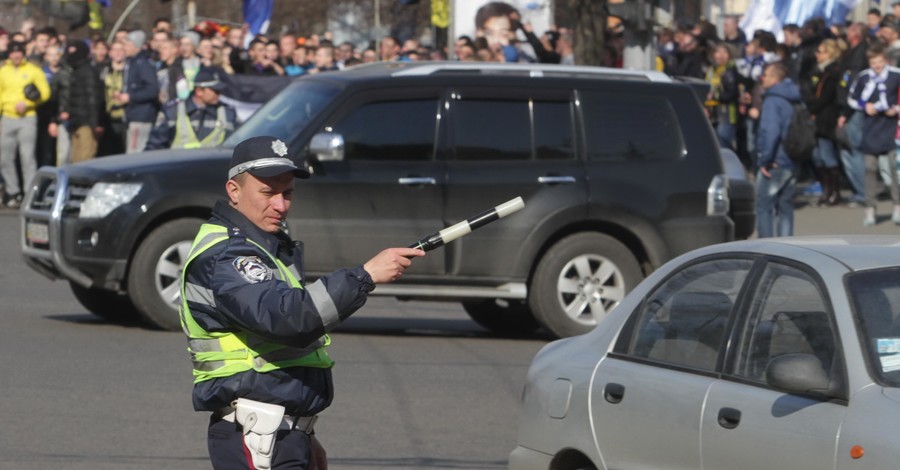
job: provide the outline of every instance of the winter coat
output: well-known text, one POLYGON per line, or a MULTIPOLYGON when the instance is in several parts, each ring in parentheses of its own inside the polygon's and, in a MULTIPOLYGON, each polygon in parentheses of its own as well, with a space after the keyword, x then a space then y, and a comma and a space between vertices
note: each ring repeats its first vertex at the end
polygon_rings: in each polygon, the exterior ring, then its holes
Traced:
POLYGON ((94 128, 100 127, 101 115, 105 110, 105 88, 99 77, 99 73, 91 64, 89 60, 85 60, 74 65, 68 80, 68 86, 61 88, 59 107, 60 114, 64 112, 69 113, 69 122, 73 130, 83 126, 94 128))
POLYGON ((125 106, 125 122, 131 122, 154 123, 159 107, 158 93, 159 95, 159 87, 155 67, 149 58, 149 52, 142 51, 126 60, 125 77, 125 92, 129 94, 129 101, 125 106))
POLYGON ((817 66, 809 79, 805 81, 801 92, 810 114, 814 116, 818 136, 834 140, 835 136, 835 130, 841 107, 837 97, 838 88, 841 77, 840 63, 834 62, 821 69, 817 66))
POLYGON ((786 78, 764 92, 757 134, 757 146, 758 152, 757 163, 759 167, 769 168, 773 163, 783 169, 793 169, 794 163, 786 152, 782 144, 794 112, 793 105, 801 102, 799 87, 790 79, 786 78))

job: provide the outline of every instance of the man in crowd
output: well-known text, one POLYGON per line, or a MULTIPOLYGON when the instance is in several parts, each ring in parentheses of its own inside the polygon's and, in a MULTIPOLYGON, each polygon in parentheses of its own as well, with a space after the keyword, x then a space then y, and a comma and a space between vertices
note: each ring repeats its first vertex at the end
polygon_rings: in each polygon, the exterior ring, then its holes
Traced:
POLYGON ((788 78, 788 68, 779 62, 767 65, 762 76, 761 84, 764 91, 757 140, 758 155, 757 160, 758 171, 756 189, 757 234, 759 238, 793 235, 793 200, 796 184, 793 162, 784 149, 782 141, 784 130, 788 128, 793 112, 793 104, 801 102, 799 86, 788 78))
POLYGON ((24 186, 30 182, 37 168, 35 151, 37 134, 37 118, 36 107, 50 97, 50 89, 44 73, 39 66, 25 60, 26 46, 20 42, 12 42, 9 47, 9 59, 0 68, 0 109, 2 113, 0 120, 0 169, 5 185, 5 206, 12 208, 19 208, 23 197, 24 186), (16 168, 16 159, 17 151, 23 179, 19 179, 16 168))
POLYGON ((876 221, 875 207, 877 202, 879 165, 886 165, 889 169, 885 183, 890 185, 890 192, 893 203, 892 221, 900 226, 900 186, 898 182, 895 160, 896 152, 896 145, 895 141, 898 122, 898 88, 900 88, 900 72, 895 68, 887 67, 885 52, 881 45, 872 45, 867 52, 869 68, 861 72, 851 87, 848 102, 852 108, 864 114, 860 150, 865 154, 865 213, 863 225, 868 226, 875 225, 876 221))
POLYGON ((105 112, 104 89, 97 70, 90 64, 89 47, 84 41, 78 40, 68 46, 66 61, 71 69, 70 81, 59 101, 60 121, 66 122, 70 131, 70 149, 72 162, 84 161, 96 157, 99 139, 103 132, 101 125, 101 113, 105 112))
POLYGON ((225 85, 221 82, 217 71, 210 68, 202 68, 195 80, 195 87, 190 97, 186 100, 179 100, 170 103, 160 112, 147 145, 147 150, 170 148, 205 148, 219 146, 235 129, 236 115, 234 108, 219 101, 219 96, 225 85))
POLYGON ((852 23, 847 30, 847 40, 850 48, 841 59, 841 68, 842 76, 837 90, 836 99, 841 108, 841 114, 838 120, 837 126, 847 139, 850 148, 841 146, 841 162, 853 193, 851 204, 865 204, 866 197, 865 180, 865 158, 862 150, 864 113, 853 108, 848 101, 851 86, 862 71, 868 67, 868 61, 866 57, 867 43, 866 39, 867 29, 866 25, 862 23, 852 23))
POLYGON ((320 44, 315 53, 314 68, 309 71, 311 73, 315 73, 338 70, 338 68, 334 60, 335 50, 334 46, 329 42, 324 42, 320 44))
POLYGON ((99 146, 99 155, 111 155, 125 152, 126 136, 126 128, 124 107, 115 100, 115 95, 124 89, 124 73, 126 61, 125 47, 123 41, 115 41, 110 45, 109 62, 100 72, 104 85, 106 105, 104 119, 104 134, 99 146))
POLYGON ((146 40, 146 34, 139 30, 135 30, 127 34, 123 42, 127 56, 124 76, 125 80, 125 89, 114 95, 115 103, 125 107, 125 120, 127 125, 126 136, 126 153, 134 153, 143 151, 151 132, 158 107, 159 86, 154 65, 150 62, 149 52, 142 49, 146 40))

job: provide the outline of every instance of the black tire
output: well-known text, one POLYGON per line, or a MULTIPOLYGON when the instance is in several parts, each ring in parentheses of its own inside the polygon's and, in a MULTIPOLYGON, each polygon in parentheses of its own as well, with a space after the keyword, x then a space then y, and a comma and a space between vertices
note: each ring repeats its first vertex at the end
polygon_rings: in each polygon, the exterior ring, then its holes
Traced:
POLYGON ((190 249, 191 244, 203 221, 199 219, 186 219, 172 220, 153 230, 143 241, 136 251, 129 268, 128 285, 128 294, 144 322, 153 327, 171 331, 181 331, 178 309, 181 301, 180 289, 181 271, 190 249))
POLYGON ((132 323, 138 321, 140 318, 134 306, 127 296, 113 291, 96 288, 88 288, 72 281, 69 281, 70 287, 78 302, 90 312, 105 320, 118 323, 132 323))
POLYGON ((462 305, 472 320, 495 333, 505 336, 521 336, 535 332, 541 325, 534 316, 525 301, 519 300, 495 299, 483 299, 462 302, 462 305))
POLYGON ((529 288, 529 303, 536 318, 558 337, 576 336, 592 330, 609 311, 620 303, 626 293, 635 287, 643 277, 638 261, 625 245, 610 236, 598 233, 579 233, 564 238, 551 247, 539 262, 529 288))

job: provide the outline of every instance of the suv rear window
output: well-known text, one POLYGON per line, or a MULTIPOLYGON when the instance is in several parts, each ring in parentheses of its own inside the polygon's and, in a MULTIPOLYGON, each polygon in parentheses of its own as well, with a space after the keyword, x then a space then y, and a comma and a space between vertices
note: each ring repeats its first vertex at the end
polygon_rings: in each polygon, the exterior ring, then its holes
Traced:
POLYGON ((633 93, 619 94, 605 92, 583 91, 580 96, 586 139, 588 159, 594 161, 679 159, 683 154, 684 146, 681 130, 674 110, 671 104, 665 97, 641 95, 633 93))

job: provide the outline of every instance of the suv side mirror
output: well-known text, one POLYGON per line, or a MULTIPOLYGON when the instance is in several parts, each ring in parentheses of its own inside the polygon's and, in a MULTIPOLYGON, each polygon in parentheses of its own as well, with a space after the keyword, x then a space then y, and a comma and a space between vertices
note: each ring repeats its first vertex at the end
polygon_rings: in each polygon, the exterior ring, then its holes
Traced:
POLYGON ((321 132, 314 135, 310 142, 310 153, 319 161, 342 161, 344 158, 344 140, 342 135, 334 132, 321 132))
POLYGON ((831 381, 824 369, 821 362, 816 356, 808 354, 786 354, 774 358, 769 362, 765 375, 767 384, 773 388, 784 392, 798 394, 831 395, 831 381))

